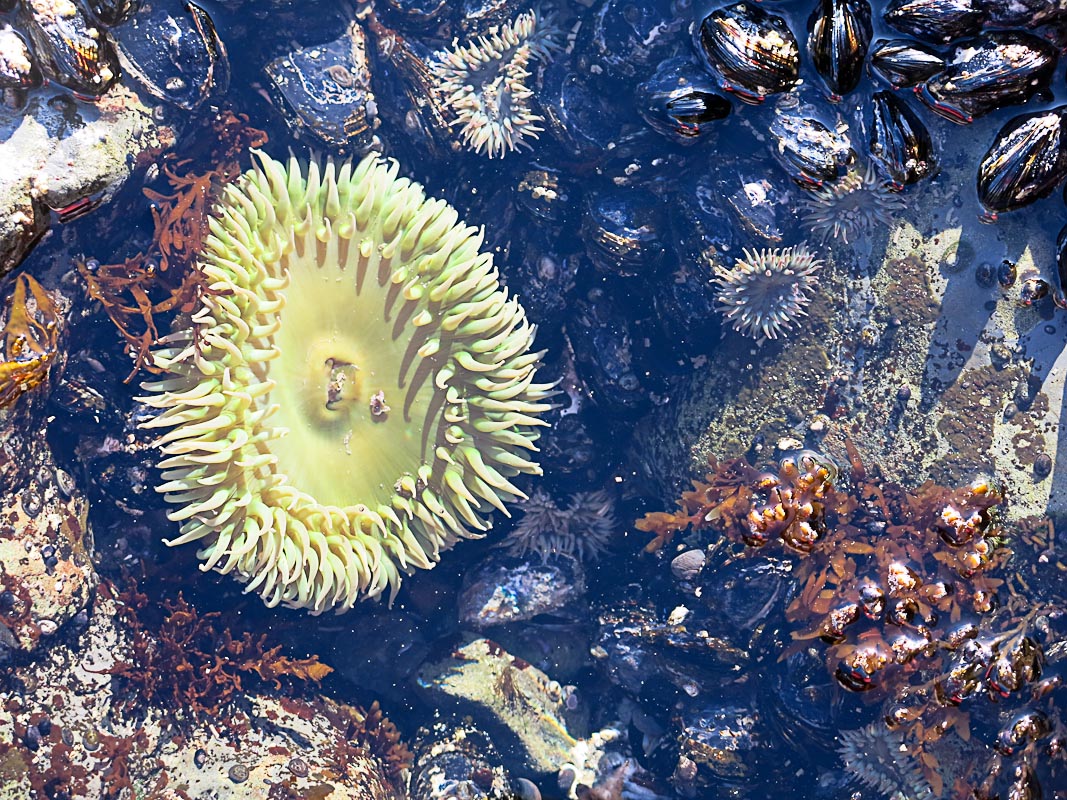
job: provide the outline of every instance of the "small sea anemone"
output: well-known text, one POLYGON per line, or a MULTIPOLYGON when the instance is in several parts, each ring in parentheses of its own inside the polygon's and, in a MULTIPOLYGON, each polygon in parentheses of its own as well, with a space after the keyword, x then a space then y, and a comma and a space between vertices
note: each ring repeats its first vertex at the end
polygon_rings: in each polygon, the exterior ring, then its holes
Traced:
POLYGON ((876 720, 861 729, 840 731, 838 752, 846 772, 862 784, 888 798, 902 795, 911 798, 933 797, 931 787, 924 777, 919 763, 909 750, 903 736, 898 731, 890 730, 882 720, 876 720))
POLYGON ((530 74, 527 67, 531 60, 547 60, 558 48, 558 29, 532 10, 521 14, 510 23, 491 27, 486 35, 479 36, 466 45, 454 40, 452 49, 439 51, 428 65, 439 81, 437 92, 444 107, 453 116, 450 126, 458 128, 464 146, 478 153, 485 151, 490 158, 501 157, 520 147, 529 147, 528 138, 535 138, 544 129, 537 124, 544 118, 533 111, 530 101, 534 94, 525 83, 530 74))
POLYGON ((874 231, 877 226, 890 226, 894 214, 904 209, 904 203, 899 194, 890 190, 887 183, 879 179, 873 167, 869 164, 864 174, 854 169, 835 182, 825 184, 820 188, 812 191, 809 197, 802 201, 802 223, 824 242, 831 238, 839 238, 846 244, 874 231))
POLYGON ((736 331, 759 340, 774 339, 797 324, 800 317, 806 315, 805 309, 817 284, 816 274, 823 264, 803 244, 791 248, 754 251, 744 250, 744 258, 738 258, 733 269, 715 266, 717 308, 729 320, 736 331))
POLYGON ((162 491, 182 529, 171 545, 198 541, 204 569, 234 574, 269 605, 347 611, 361 596, 378 596, 388 586, 395 596, 402 571, 430 567, 460 538, 477 536, 490 527, 486 512, 524 494, 508 480, 520 473, 541 473, 530 457, 552 386, 534 381, 541 354, 530 352, 534 331, 517 300, 500 287, 491 254, 479 252, 482 239, 445 201, 428 199, 420 186, 398 176, 398 165, 371 154, 356 166, 310 163, 305 174, 294 157, 287 166, 257 152, 255 166, 228 188, 212 214, 198 265, 204 285, 199 307, 162 342, 154 363, 171 374, 146 386, 148 404, 161 412, 145 426, 162 430, 162 491))
POLYGON ((566 507, 562 508, 545 492, 538 490, 518 506, 524 515, 500 545, 519 558, 530 552, 540 554, 543 560, 554 554, 560 553, 583 560, 596 558, 606 549, 617 530, 613 498, 605 491, 580 492, 571 496, 566 507))

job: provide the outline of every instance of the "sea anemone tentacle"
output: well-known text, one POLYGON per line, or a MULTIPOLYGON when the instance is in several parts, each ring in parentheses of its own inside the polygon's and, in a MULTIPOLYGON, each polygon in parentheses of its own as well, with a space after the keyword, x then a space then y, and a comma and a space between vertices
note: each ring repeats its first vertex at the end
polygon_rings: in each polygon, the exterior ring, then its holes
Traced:
POLYGON ((279 162, 257 151, 253 168, 225 191, 211 218, 198 265, 205 288, 198 307, 160 343, 153 362, 168 374, 144 385, 146 403, 159 411, 144 427, 159 430, 161 481, 156 489, 175 507, 168 516, 181 527, 168 544, 198 543, 202 569, 233 574, 269 605, 344 611, 362 597, 394 596, 404 572, 432 567, 458 539, 481 536, 491 525, 485 514, 525 495, 511 479, 541 471, 531 458, 553 386, 535 381, 541 354, 530 351, 535 331, 517 300, 500 287, 491 255, 479 252, 483 236, 443 201, 428 199, 419 185, 399 176, 399 165, 372 154, 357 164, 279 162))

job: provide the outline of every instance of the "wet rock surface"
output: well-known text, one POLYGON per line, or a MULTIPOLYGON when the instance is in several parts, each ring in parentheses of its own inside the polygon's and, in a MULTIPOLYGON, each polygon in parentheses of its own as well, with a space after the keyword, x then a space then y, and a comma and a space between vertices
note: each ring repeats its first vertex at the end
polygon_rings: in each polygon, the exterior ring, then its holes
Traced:
POLYGON ((113 196, 139 163, 172 141, 173 133, 158 126, 150 111, 133 91, 117 84, 96 102, 82 101, 62 91, 46 88, 34 91, 21 109, 0 108, 0 193, 0 276, 15 267, 49 227, 52 210, 60 212, 60 219, 74 216, 113 196))
POLYGON ((115 669, 129 649, 129 633, 117 624, 117 600, 104 593, 97 594, 91 612, 81 612, 77 625, 56 642, 45 660, 9 669, 0 687, 0 798, 14 800, 47 795, 45 787, 61 787, 69 798, 155 797, 163 800, 268 797, 328 797, 346 800, 386 800, 397 796, 379 761, 347 739, 347 731, 336 723, 336 704, 318 698, 294 699, 252 692, 214 719, 185 717, 175 708, 147 708, 143 716, 126 714, 119 705, 115 669))

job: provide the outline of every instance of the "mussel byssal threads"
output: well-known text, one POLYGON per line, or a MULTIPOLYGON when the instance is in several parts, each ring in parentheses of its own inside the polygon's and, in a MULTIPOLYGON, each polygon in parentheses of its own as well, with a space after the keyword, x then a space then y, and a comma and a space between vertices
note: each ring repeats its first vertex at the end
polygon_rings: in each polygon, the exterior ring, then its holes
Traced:
POLYGON ((775 339, 796 325, 800 317, 804 316, 817 282, 816 274, 823 264, 803 244, 792 248, 754 251, 744 250, 744 258, 738 258, 732 270, 718 265, 714 271, 718 287, 716 295, 719 310, 739 333, 760 340, 775 339))
POLYGON ((401 571, 432 567, 444 550, 491 527, 486 513, 524 495, 509 479, 521 473, 540 474, 530 456, 552 386, 534 381, 541 354, 530 352, 534 331, 518 301, 499 285, 491 254, 480 252, 481 238, 445 201, 428 199, 419 185, 399 176, 399 166, 372 154, 357 164, 284 164, 257 152, 255 166, 227 188, 213 213, 198 265, 205 286, 198 308, 162 340, 153 357, 169 375, 144 385, 158 414, 145 427, 168 430, 160 437, 162 482, 157 488, 176 508, 169 517, 182 525, 171 545, 198 542, 204 569, 233 574, 270 605, 345 611, 359 599, 398 589, 401 571))

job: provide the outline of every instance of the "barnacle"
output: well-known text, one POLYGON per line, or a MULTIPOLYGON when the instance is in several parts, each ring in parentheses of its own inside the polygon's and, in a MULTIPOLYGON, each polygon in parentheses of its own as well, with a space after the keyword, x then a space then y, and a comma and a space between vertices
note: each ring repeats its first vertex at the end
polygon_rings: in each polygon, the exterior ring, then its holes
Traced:
POLYGON ((528 138, 535 138, 544 129, 537 124, 544 119, 531 106, 532 91, 526 83, 531 74, 527 68, 532 60, 546 60, 559 48, 557 31, 551 21, 530 10, 519 15, 512 22, 490 28, 488 32, 464 44, 455 39, 451 49, 438 51, 428 65, 438 81, 434 91, 450 119, 449 126, 457 128, 463 145, 477 153, 485 152, 490 158, 501 157, 520 147, 529 147, 528 138))
POLYGON ((401 571, 432 567, 444 549, 490 528, 486 513, 524 495, 509 479, 541 471, 530 458, 552 386, 534 381, 540 354, 530 352, 534 332, 520 304, 499 286, 491 255, 479 252, 481 237, 444 201, 427 199, 421 187, 398 176, 399 166, 371 154, 357 165, 280 163, 259 152, 254 167, 225 191, 211 218, 198 266, 204 287, 198 308, 166 338, 153 360, 170 375, 147 385, 147 403, 161 412, 145 426, 163 430, 160 492, 178 508, 169 515, 182 529, 170 544, 199 542, 202 569, 234 574, 269 605, 347 611, 358 598, 398 590, 401 571))
POLYGON ((22 394, 33 389, 45 380, 50 366, 56 356, 59 330, 57 310, 54 300, 32 276, 22 272, 17 278, 0 340, 2 344, 2 360, 0 364, 0 408, 10 405, 22 394))

